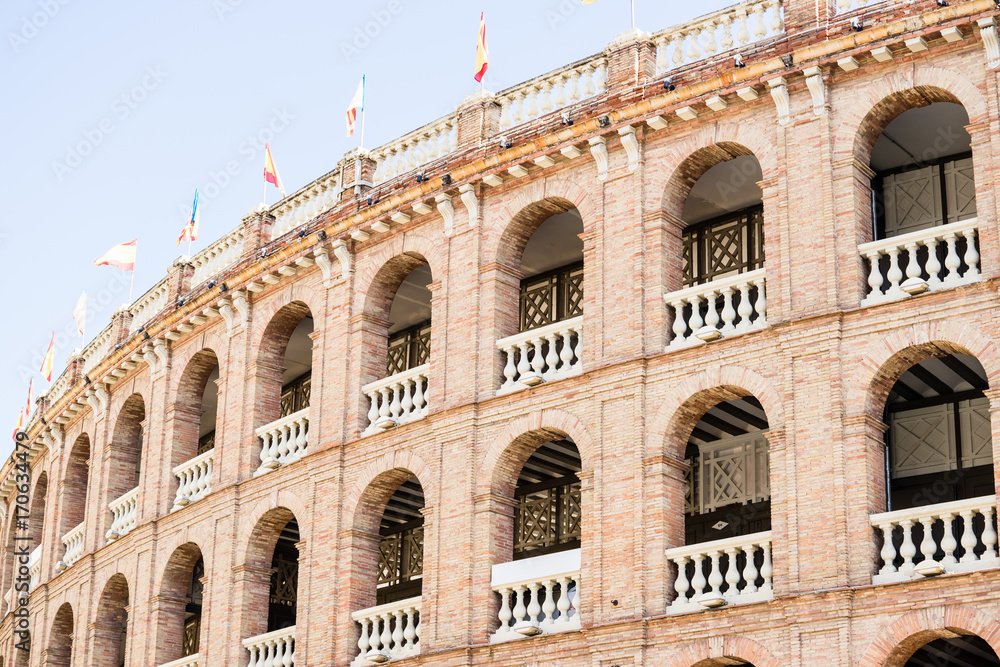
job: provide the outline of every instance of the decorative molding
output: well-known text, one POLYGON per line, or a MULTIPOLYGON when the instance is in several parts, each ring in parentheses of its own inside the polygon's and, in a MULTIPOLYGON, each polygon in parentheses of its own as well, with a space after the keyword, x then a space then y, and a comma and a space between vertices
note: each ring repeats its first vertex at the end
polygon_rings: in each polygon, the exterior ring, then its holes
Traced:
POLYGON ((453 232, 455 211, 451 201, 452 197, 447 194, 443 193, 435 196, 436 207, 443 219, 445 226, 445 232, 446 236, 451 236, 453 232))
POLYGON ((626 126, 618 129, 622 144, 625 149, 628 159, 628 171, 633 172, 636 170, 639 160, 639 145, 634 126, 626 126))
POLYGON ((756 100, 760 97, 757 91, 754 86, 750 86, 737 90, 737 95, 743 100, 747 102, 751 102, 756 100))
POLYGON ((997 33, 996 22, 992 16, 978 20, 977 23, 981 30, 981 34, 986 52, 988 67, 992 69, 1000 66, 1000 38, 997 33))
POLYGON ((352 256, 347 247, 345 242, 341 240, 337 240, 332 245, 333 253, 339 261, 341 266, 341 279, 346 281, 352 269, 352 256))
POLYGON ((858 69, 860 65, 856 58, 849 56, 837 60, 837 64, 842 70, 846 72, 850 72, 858 69))
POLYGON ((790 116, 790 100, 785 79, 782 76, 768 81, 771 96, 776 106, 779 125, 784 126, 789 122, 790 116))
POLYGON ((658 130, 667 129, 668 123, 661 115, 656 115, 646 119, 645 122, 648 126, 654 130, 658 130))
POLYGON ((466 184, 459 187, 460 197, 469 213, 469 228, 475 228, 479 213, 478 198, 474 185, 470 184, 466 184))
POLYGON ((597 136, 588 140, 591 153, 595 161, 597 168, 597 177, 599 181, 605 181, 608 175, 608 154, 605 137, 597 136))
POLYGON ((109 396, 103 384, 98 384, 94 389, 94 393, 99 403, 100 411, 102 415, 107 408, 109 401, 109 396))
POLYGON ((226 324, 228 334, 232 335, 235 323, 234 312, 230 300, 226 299, 219 302, 219 312, 226 324))
POLYGON ((728 103, 720 96, 714 96, 705 100, 706 105, 714 111, 720 111, 724 110, 728 107, 728 103))
POLYGON ((141 353, 143 358, 150 370, 151 375, 156 373, 157 369, 156 364, 157 358, 151 346, 146 346, 141 353))
POLYGON ((825 110, 825 88, 822 76, 822 70, 818 67, 808 67, 803 72, 806 77, 806 84, 812 98, 813 111, 816 116, 822 115, 825 110))
POLYGON ((321 247, 316 249, 314 252, 314 257, 322 275, 324 285, 329 287, 331 283, 331 275, 332 263, 326 249, 321 247))
POLYGON ((161 339, 154 342, 153 346, 153 350, 159 361, 158 369, 162 369, 166 367, 168 362, 167 345, 164 340, 161 339))
POLYGON ((245 292, 241 291, 237 291, 233 293, 232 303, 239 315, 239 324, 241 325, 247 321, 249 310, 249 305, 247 301, 245 292))

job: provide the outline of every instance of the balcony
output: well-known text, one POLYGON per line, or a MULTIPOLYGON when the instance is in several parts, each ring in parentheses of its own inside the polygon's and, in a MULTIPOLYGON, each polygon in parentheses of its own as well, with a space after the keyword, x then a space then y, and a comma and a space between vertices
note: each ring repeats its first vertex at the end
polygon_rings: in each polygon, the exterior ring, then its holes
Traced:
POLYGON ((199 667, 203 664, 201 661, 200 652, 192 655, 183 657, 177 660, 166 663, 160 665, 160 667, 199 667))
POLYGON ((939 226, 935 226, 859 245, 858 249, 861 257, 868 260, 870 266, 868 280, 870 291, 861 301, 862 306, 897 300, 929 291, 934 291, 972 283, 982 279, 978 268, 979 253, 976 247, 978 220, 974 218, 939 226))
POLYGON ((309 427, 309 406, 298 411, 281 418, 256 430, 255 434, 261 439, 260 465, 254 475, 256 477, 283 466, 291 464, 306 455, 307 451, 309 427))
POLYGON ((428 409, 427 399, 429 364, 426 363, 371 383, 362 387, 362 391, 370 400, 370 409, 368 415, 369 424, 363 434, 376 433, 426 416, 428 409))
POLYGON ((727 605, 773 600, 771 549, 771 532, 767 531, 743 536, 679 547, 666 550, 666 558, 677 566, 677 576, 673 587, 677 596, 666 611, 671 614, 702 610, 727 605))
POLYGON ((211 482, 213 467, 213 461, 214 449, 211 449, 174 468, 173 473, 178 480, 178 486, 172 512, 199 500, 211 492, 211 482))
POLYGON ((30 553, 28 561, 28 570, 29 578, 28 591, 29 593, 36 589, 40 582, 41 576, 41 546, 39 545, 30 553))
POLYGON ((667 346, 666 351, 687 347, 754 330, 767 328, 765 286, 765 269, 761 268, 751 271, 718 279, 663 295, 665 303, 674 309, 673 338, 667 346))
POLYGON ((69 568, 82 557, 84 546, 84 527, 85 523, 81 522, 62 537, 62 542, 65 548, 64 557, 57 567, 61 571, 69 568))
POLYGON ((543 383, 577 375, 582 372, 581 347, 583 316, 582 315, 497 340, 497 347, 505 356, 503 372, 505 379, 497 392, 498 396, 543 383))
POLYGON ((361 626, 361 634, 358 642, 359 654, 351 664, 357 667, 371 663, 375 664, 416 655, 420 653, 420 616, 421 596, 410 598, 357 611, 352 614, 352 619, 361 626))
POLYGON ((137 499, 140 488, 136 487, 111 502, 108 507, 113 516, 111 527, 105 535, 109 543, 122 537, 135 528, 137 520, 137 499))
POLYGON ((251 654, 246 667, 270 667, 280 665, 284 667, 293 667, 295 663, 294 647, 295 637, 295 626, 293 626, 262 634, 242 641, 242 645, 251 654))
POLYGON ((492 569, 492 590, 500 594, 502 602, 499 614, 500 626, 490 638, 491 643, 505 642, 539 634, 575 630, 581 627, 579 595, 581 563, 581 550, 578 548, 561 552, 494 565, 492 569))
POLYGON ((1000 567, 996 546, 998 540, 995 522, 996 495, 968 499, 871 515, 871 526, 880 532, 883 543, 880 555, 880 568, 872 577, 872 584, 881 584, 922 579, 943 574, 965 572, 1000 567))

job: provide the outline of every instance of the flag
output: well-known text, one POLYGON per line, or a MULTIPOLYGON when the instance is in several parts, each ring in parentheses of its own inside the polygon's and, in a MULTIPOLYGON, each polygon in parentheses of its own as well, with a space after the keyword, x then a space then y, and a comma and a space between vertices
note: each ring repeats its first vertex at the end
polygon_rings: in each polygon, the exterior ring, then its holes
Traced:
POLYGON ((25 413, 26 414, 30 415, 32 411, 32 404, 33 382, 33 378, 29 378, 29 385, 25 413))
POLYGON ((18 419, 12 436, 15 441, 17 434, 21 429, 24 423, 24 411, 19 411, 18 419))
POLYGON ((365 76, 363 76, 346 112, 347 132, 348 137, 352 136, 354 132, 357 117, 359 112, 364 110, 364 98, 365 76))
POLYGON ((114 246, 110 250, 95 261, 96 266, 102 266, 107 265, 114 266, 124 271, 133 271, 134 267, 137 245, 137 239, 133 239, 132 241, 114 246))
POLYGON ((477 82, 481 82, 489 66, 489 57, 486 36, 486 29, 484 15, 484 11, 481 15, 481 20, 478 35, 476 58, 476 68, 474 77, 477 82))
POLYGON ((77 303, 73 311, 72 315, 77 327, 79 335, 84 336, 86 313, 86 291, 84 291, 79 298, 77 303))
POLYGON ((199 217, 198 205, 199 199, 199 192, 196 188, 192 207, 192 211, 178 240, 176 246, 185 240, 192 241, 198 239, 199 217))
POLYGON ((266 142, 265 149, 265 167, 264 171, 265 181, 273 184, 278 188, 284 199, 285 193, 271 156, 269 149, 269 145, 266 142))
POLYGON ((51 382, 54 356, 54 330, 42 365, 39 372, 46 378, 46 381, 51 382))

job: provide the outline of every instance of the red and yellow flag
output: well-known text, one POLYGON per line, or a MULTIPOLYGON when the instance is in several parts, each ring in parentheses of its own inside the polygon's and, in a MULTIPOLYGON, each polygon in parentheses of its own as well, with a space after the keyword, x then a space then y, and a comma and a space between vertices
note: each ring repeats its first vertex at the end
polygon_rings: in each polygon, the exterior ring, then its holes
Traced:
POLYGON ((265 165, 264 174, 266 182, 270 182, 278 188, 281 193, 283 198, 286 196, 279 176, 274 165, 269 149, 269 146, 266 142, 265 149, 265 165))
POLYGON ((477 82, 481 82, 489 66, 489 57, 487 43, 484 11, 481 15, 481 19, 478 36, 476 59, 476 66, 474 78, 477 82))
POLYGON ((39 372, 46 378, 46 381, 51 382, 53 368, 54 354, 54 330, 44 360, 39 372))
POLYGON ((13 432, 12 438, 16 441, 17 432, 21 430, 24 423, 24 412, 23 410, 19 412, 18 419, 15 428, 13 432))
POLYGON ((116 267, 124 271, 134 271, 134 267, 137 248, 137 238, 131 241, 117 245, 96 260, 95 265, 100 266, 108 265, 116 267))
POLYGON ((28 394, 26 403, 25 414, 30 415, 32 410, 32 404, 33 382, 33 378, 29 378, 29 383, 28 394))

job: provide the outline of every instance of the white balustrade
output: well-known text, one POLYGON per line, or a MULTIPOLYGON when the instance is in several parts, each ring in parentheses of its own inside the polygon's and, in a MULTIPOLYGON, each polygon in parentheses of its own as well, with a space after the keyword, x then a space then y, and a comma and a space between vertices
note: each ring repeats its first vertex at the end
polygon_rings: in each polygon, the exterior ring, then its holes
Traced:
POLYGON ((686 23, 653 34, 653 40, 657 47, 657 67, 660 73, 759 42, 770 37, 775 37, 784 33, 783 0, 750 0, 720 10, 686 23))
POLYGON ((295 663, 294 647, 295 639, 295 626, 274 631, 243 640, 242 644, 249 653, 249 661, 246 667, 293 667, 295 663))
POLYGON ((40 582, 41 574, 41 544, 29 554, 28 563, 28 573, 29 577, 28 592, 34 591, 40 582))
POLYGON ((881 566, 872 579, 873 585, 924 578, 946 573, 965 572, 1000 567, 997 549, 998 540, 995 522, 996 495, 981 497, 870 515, 871 525, 880 533, 883 544, 880 552, 881 566))
POLYGON ((370 408, 368 413, 369 425, 364 433, 373 433, 424 417, 428 410, 428 380, 429 364, 424 364, 408 370, 363 386, 361 391, 370 399, 370 408))
POLYGON ((373 607, 352 613, 352 619, 361 626, 361 633, 358 641, 359 653, 352 663, 355 667, 418 655, 420 648, 420 595, 400 601, 373 607))
POLYGON ((139 488, 136 487, 113 501, 108 505, 112 515, 112 524, 106 535, 108 542, 114 541, 127 534, 136 526, 137 516, 137 501, 139 488))
POLYGON ((272 238, 276 238, 299 226, 315 218, 338 203, 340 189, 339 184, 340 171, 338 170, 320 178, 273 206, 270 211, 275 218, 275 222, 272 228, 272 238))
POLYGON ((937 226, 859 245, 858 250, 862 258, 867 258, 870 264, 868 280, 870 291, 862 300, 862 306, 898 299, 928 291, 944 289, 980 281, 981 277, 978 266, 980 257, 977 247, 978 219, 970 219, 941 226, 937 226), (889 257, 889 265, 884 275, 880 260, 884 257, 889 257), (965 238, 966 247, 960 257, 958 246, 959 239, 965 238), (945 258, 942 266, 938 252, 939 247, 945 248, 945 258), (967 268, 961 272, 963 262, 967 268))
POLYGON ((216 275, 226 268, 237 262, 241 255, 243 248, 244 230, 242 224, 241 225, 193 256, 190 261, 194 268, 190 286, 195 287, 216 275))
POLYGON ((5 593, 4 597, 5 607, 6 611, 12 611, 13 587, 5 593))
POLYGON ((543 633, 549 633, 580 629, 581 625, 580 610, 580 573, 581 549, 575 549, 496 565, 492 569, 491 589, 501 595, 501 605, 499 613, 500 626, 490 638, 491 643, 503 642, 543 633))
POLYGON ((837 14, 848 12, 857 9, 863 9, 869 6, 883 3, 887 0, 837 0, 836 5, 837 14))
POLYGON ((715 280, 705 284, 694 286, 663 295, 667 306, 674 308, 673 338, 666 348, 667 351, 767 327, 765 285, 765 269, 761 268, 753 271, 715 280))
POLYGON ((499 126, 502 131, 584 100, 607 91, 607 59, 602 57, 590 58, 538 77, 498 93, 496 100, 501 107, 499 126))
POLYGON ((88 372, 99 364, 107 355, 110 350, 111 338, 111 324, 110 324, 84 348, 82 355, 85 359, 84 364, 84 372, 88 372))
POLYGON ((192 655, 183 657, 177 660, 172 661, 168 663, 163 663, 158 667, 201 667, 201 661, 200 652, 192 655))
POLYGON ((136 331, 166 307, 168 292, 167 279, 164 278, 149 290, 132 305, 129 309, 132 315, 130 331, 136 331))
POLYGON ((171 511, 179 509, 200 499, 211 492, 211 482, 213 467, 214 448, 174 468, 173 473, 178 480, 178 487, 173 507, 171 511))
POLYGON ((676 566, 677 574, 673 586, 676 596, 666 613, 679 613, 717 607, 727 604, 737 604, 773 600, 771 545, 771 532, 767 531, 748 535, 685 546, 666 550, 666 558, 676 566))
POLYGON ((371 154, 377 165, 373 180, 376 185, 413 170, 450 153, 458 147, 458 129, 457 114, 453 113, 389 143, 373 150, 371 154))
POLYGON ((259 476, 279 467, 293 463, 306 455, 309 435, 309 406, 299 411, 277 420, 256 430, 256 436, 261 439, 260 465, 254 476, 259 476))
POLYGON ((531 386, 580 374, 582 370, 581 352, 583 316, 578 316, 501 339, 495 343, 504 356, 503 381, 497 393, 501 395, 531 386))
POLYGON ((60 571, 70 567, 82 557, 84 548, 84 522, 83 521, 63 536, 61 540, 65 548, 63 559, 58 565, 60 571))

